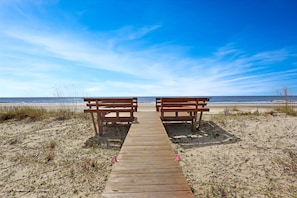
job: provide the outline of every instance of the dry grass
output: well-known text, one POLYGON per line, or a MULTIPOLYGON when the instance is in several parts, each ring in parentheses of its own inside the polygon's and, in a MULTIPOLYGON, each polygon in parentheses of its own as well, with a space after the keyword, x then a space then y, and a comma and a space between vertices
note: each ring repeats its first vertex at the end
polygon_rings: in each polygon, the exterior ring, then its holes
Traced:
POLYGON ((0 122, 2 122, 10 120, 15 120, 19 121, 23 120, 30 121, 39 121, 48 118, 52 117, 59 121, 67 120, 73 118, 83 118, 88 119, 87 115, 83 113, 76 113, 67 109, 63 109, 63 108, 55 110, 56 111, 49 111, 41 107, 21 106, 17 106, 15 107, 1 107, 0 110, 0 122))
POLYGON ((296 103, 292 103, 289 98, 290 98, 289 95, 288 89, 286 86, 283 90, 283 94, 279 94, 282 95, 283 95, 284 99, 284 104, 280 107, 275 109, 275 111, 282 113, 284 113, 288 115, 295 116, 297 116, 296 103))
POLYGON ((295 116, 297 116, 297 110, 295 110, 295 106, 291 105, 287 106, 280 107, 275 109, 276 112, 284 113, 288 115, 295 116))
POLYGON ((26 120, 35 121, 40 120, 45 118, 48 114, 48 112, 43 108, 25 107, 2 107, 0 110, 0 122, 13 119, 14 120, 19 120, 17 121, 28 119, 26 120))

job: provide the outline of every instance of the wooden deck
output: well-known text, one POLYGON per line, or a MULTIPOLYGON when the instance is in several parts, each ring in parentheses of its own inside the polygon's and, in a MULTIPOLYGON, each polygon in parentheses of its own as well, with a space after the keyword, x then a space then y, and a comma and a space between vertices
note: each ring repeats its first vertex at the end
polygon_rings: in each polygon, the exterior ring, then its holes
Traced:
POLYGON ((176 156, 173 150, 165 129, 160 119, 160 113, 156 112, 137 112, 136 115, 138 123, 132 124, 118 157, 119 162, 115 163, 109 176, 104 192, 102 193, 102 197, 107 198, 119 197, 128 198, 136 198, 134 197, 144 198, 151 197, 155 198, 162 197, 162 198, 169 197, 167 198, 181 197, 185 198, 189 197, 194 198, 193 194, 184 176, 178 161, 174 161, 176 156))

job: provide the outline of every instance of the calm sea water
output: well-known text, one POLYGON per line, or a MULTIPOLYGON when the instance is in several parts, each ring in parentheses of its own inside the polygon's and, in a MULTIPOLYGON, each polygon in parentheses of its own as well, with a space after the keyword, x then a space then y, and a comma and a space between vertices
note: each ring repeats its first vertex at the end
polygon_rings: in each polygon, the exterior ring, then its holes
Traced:
MULTIPOLYGON (((210 98, 210 103, 265 103, 280 102, 285 100, 284 96, 209 96, 205 96, 210 98)), ((82 103, 83 101, 83 97, 16 97, 12 98, 0 98, 0 103, 82 103)), ((156 97, 138 97, 138 102, 141 103, 154 103, 156 97)), ((289 101, 295 103, 297 103, 297 96, 289 96, 289 101)))

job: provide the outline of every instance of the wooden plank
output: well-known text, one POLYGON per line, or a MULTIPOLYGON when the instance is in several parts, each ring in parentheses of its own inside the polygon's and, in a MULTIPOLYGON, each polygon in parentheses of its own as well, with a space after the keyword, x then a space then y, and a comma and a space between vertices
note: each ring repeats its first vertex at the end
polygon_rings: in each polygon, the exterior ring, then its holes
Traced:
POLYGON ((143 156, 142 153, 138 152, 132 152, 134 153, 125 154, 121 154, 118 156, 118 160, 126 162, 127 163, 122 163, 119 165, 123 166, 127 164, 144 164, 142 163, 149 164, 157 164, 161 162, 161 164, 159 164, 159 167, 165 166, 166 168, 168 164, 170 164, 178 167, 179 166, 174 163, 171 162, 174 161, 176 156, 174 154, 164 155, 165 154, 161 155, 155 154, 143 156))
POLYGON ((163 97, 158 99, 161 101, 170 102, 180 102, 195 101, 200 101, 198 102, 203 101, 201 102, 209 101, 209 98, 203 97, 163 97))
POLYGON ((175 166, 173 167, 163 168, 163 169, 159 167, 152 167, 147 165, 145 168, 144 166, 138 167, 133 167, 133 169, 128 167, 124 167, 118 166, 113 168, 113 174, 117 174, 118 175, 123 174, 127 175, 128 174, 156 174, 160 175, 162 174, 166 174, 167 176, 171 174, 172 176, 176 174, 180 169, 180 168, 175 166))
MULTIPOLYGON (((158 150, 156 151, 163 149, 163 150, 166 149, 172 150, 172 146, 170 145, 154 146, 152 145, 149 147, 144 146, 140 145, 129 145, 131 146, 126 146, 121 148, 121 151, 128 150, 133 150, 131 149, 136 150, 134 149, 143 150, 158 150)), ((127 140, 127 137, 126 138, 127 140)))
POLYGON ((115 198, 120 198, 118 197, 125 198, 132 198, 130 197, 137 198, 180 198, 193 197, 192 192, 186 191, 176 191, 172 192, 172 191, 170 192, 140 192, 126 193, 120 192, 122 193, 113 192, 115 193, 106 193, 105 192, 104 197, 115 198))
POLYGON ((162 108, 161 111, 166 112, 196 112, 205 111, 209 111, 209 108, 189 108, 181 107, 179 108, 169 107, 167 108, 162 108))
POLYGON ((123 108, 119 108, 115 109, 99 109, 101 110, 93 109, 86 109, 83 111, 87 113, 90 112, 97 112, 99 111, 104 113, 117 112, 134 112, 134 111, 133 109, 123 108))
POLYGON ((181 175, 177 177, 171 178, 170 176, 166 178, 162 177, 161 181, 160 179, 156 177, 151 177, 149 180, 147 176, 143 177, 139 177, 139 175, 135 175, 134 177, 130 177, 132 176, 130 175, 126 177, 124 176, 122 176, 119 178, 116 177, 110 178, 110 181, 111 185, 120 185, 125 186, 130 185, 132 184, 136 186, 151 185, 169 185, 184 184, 183 175, 181 175), (138 177, 135 177, 136 176, 138 177))
POLYGON ((160 148, 157 150, 152 148, 148 148, 148 146, 140 145, 142 146, 136 145, 137 146, 132 146, 122 145, 126 148, 120 150, 122 151, 119 153, 122 154, 126 156, 130 154, 131 153, 142 153, 148 157, 148 154, 152 154, 149 156, 165 155, 165 154, 170 156, 169 154, 171 153, 172 149, 171 145, 165 146, 160 145, 162 146, 156 145, 158 146, 153 145, 149 147, 151 147, 160 148))
POLYGON ((181 191, 187 191, 189 187, 188 186, 188 185, 184 183, 174 184, 165 184, 159 185, 161 184, 145 185, 130 185, 132 186, 124 185, 117 185, 114 183, 116 185, 112 185, 111 182, 105 189, 110 192, 112 191, 129 193, 130 192, 156 192, 181 191))
POLYGON ((133 139, 129 138, 128 137, 127 142, 132 141, 143 142, 152 141, 154 142, 148 142, 150 143, 159 142, 163 143, 165 139, 165 141, 169 138, 167 138, 163 136, 156 137, 154 136, 146 136, 142 138, 141 136, 134 136, 133 139))
POLYGON ((166 197, 194 197, 189 186, 177 161, 175 161, 175 154, 173 150, 164 127, 157 113, 153 112, 137 112, 138 124, 132 124, 118 157, 119 162, 115 163, 110 174, 105 188, 102 197, 110 198, 115 197, 166 197))
MULTIPOLYGON (((84 98, 84 101, 90 102, 93 101, 97 101, 112 102, 112 101, 119 102, 131 101, 131 98, 130 97, 126 98, 114 97, 109 97, 105 98, 101 97, 96 97, 92 98, 84 98)), ((132 98, 134 100, 138 98, 132 98)))

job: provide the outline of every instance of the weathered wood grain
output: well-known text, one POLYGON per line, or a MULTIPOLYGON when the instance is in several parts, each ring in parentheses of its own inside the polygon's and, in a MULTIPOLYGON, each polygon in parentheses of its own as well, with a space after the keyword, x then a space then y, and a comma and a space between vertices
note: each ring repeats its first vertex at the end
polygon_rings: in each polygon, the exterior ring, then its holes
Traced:
POLYGON ((174 152, 160 117, 159 113, 153 112, 137 112, 138 123, 132 124, 118 157, 119 162, 115 163, 109 176, 104 192, 102 193, 102 197, 108 198, 121 197, 126 198, 124 197, 134 198, 139 197, 143 198, 148 197, 166 197, 170 198, 179 197, 194 197, 180 167, 179 162, 175 161, 175 152, 174 152))

